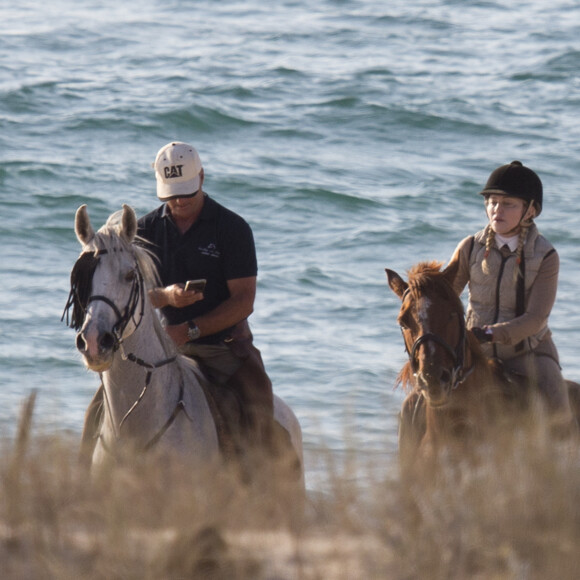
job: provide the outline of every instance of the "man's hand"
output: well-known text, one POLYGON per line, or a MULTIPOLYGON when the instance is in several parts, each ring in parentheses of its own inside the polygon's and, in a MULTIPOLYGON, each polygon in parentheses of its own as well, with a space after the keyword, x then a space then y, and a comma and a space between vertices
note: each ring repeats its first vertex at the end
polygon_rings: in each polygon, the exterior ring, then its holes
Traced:
POLYGON ((173 284, 166 287, 155 288, 149 292, 149 296, 152 303, 155 308, 162 308, 166 306, 171 306, 177 308, 182 308, 190 305, 204 298, 203 292, 191 291, 185 291, 183 284, 173 284))

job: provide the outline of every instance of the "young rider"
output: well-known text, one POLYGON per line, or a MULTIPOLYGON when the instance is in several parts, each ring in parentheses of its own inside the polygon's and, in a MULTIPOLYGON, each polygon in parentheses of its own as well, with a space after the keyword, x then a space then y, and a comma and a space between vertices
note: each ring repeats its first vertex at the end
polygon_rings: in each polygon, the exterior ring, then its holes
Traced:
POLYGON ((487 356, 499 359, 506 370, 525 376, 539 391, 549 410, 565 424, 571 418, 568 392, 560 370, 558 354, 548 326, 548 319, 556 296, 560 258, 553 246, 537 229, 534 220, 542 212, 543 196, 543 185, 536 173, 517 160, 493 170, 482 192, 489 222, 484 229, 461 241, 455 251, 452 259, 459 258, 459 269, 454 285, 459 295, 468 284, 469 294, 467 313, 467 325, 480 341, 487 356))

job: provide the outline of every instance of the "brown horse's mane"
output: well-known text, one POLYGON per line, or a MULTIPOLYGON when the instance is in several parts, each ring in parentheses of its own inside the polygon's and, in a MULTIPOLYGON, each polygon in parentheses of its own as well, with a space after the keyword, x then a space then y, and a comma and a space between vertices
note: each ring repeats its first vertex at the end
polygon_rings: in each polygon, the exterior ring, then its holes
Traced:
POLYGON ((408 286, 410 292, 415 299, 428 292, 434 291, 445 299, 456 302, 458 308, 463 315, 463 306, 459 297, 449 282, 443 271, 440 271, 444 263, 437 261, 427 261, 418 263, 407 272, 408 276, 408 286))
MULTIPOLYGON (((408 272, 408 287, 407 291, 415 300, 427 293, 435 293, 454 304, 460 316, 464 318, 464 309, 462 301, 453 288, 442 269, 443 263, 438 261, 425 261, 414 265, 408 272)), ((402 368, 397 377, 395 387, 401 386, 406 393, 417 389, 410 363, 408 360, 402 368)), ((468 348, 474 356, 484 362, 485 358, 481 352, 476 340, 468 333, 468 348)))
POLYGON ((408 393, 418 389, 413 378, 410 361, 407 361, 402 368, 397 376, 395 384, 395 388, 401 386, 406 393, 408 393))

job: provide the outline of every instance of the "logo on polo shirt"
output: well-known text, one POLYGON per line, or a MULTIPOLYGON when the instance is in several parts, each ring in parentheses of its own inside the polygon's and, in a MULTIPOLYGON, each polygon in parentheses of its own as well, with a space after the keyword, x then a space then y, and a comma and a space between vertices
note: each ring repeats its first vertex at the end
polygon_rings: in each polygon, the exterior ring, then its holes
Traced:
POLYGON ((183 167, 183 165, 170 165, 172 166, 164 167, 164 175, 166 179, 173 178, 182 177, 183 175, 182 171, 183 167))
POLYGON ((212 243, 211 243, 204 247, 198 247, 199 252, 203 255, 215 258, 219 258, 220 257, 220 253, 218 248, 217 248, 216 244, 212 243))

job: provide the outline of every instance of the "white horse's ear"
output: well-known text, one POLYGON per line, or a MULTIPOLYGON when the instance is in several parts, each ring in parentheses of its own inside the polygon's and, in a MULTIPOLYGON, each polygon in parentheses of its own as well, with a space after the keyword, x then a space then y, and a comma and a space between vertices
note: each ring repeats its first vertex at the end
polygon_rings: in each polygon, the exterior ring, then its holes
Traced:
POLYGON ((123 211, 121 223, 122 226, 121 231, 121 236, 125 238, 131 244, 137 232, 137 221, 135 213, 133 209, 128 205, 123 203, 123 211))
POLYGON ((88 215, 86 204, 82 204, 77 210, 75 216, 75 233, 81 245, 85 246, 92 240, 95 234, 88 215))

